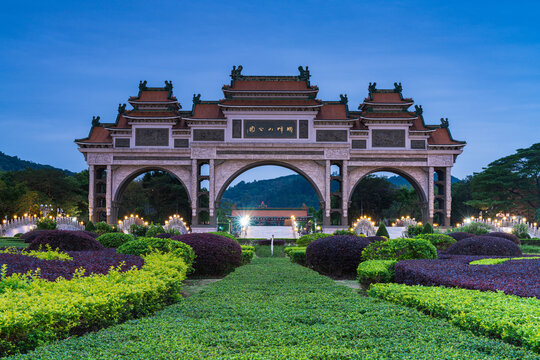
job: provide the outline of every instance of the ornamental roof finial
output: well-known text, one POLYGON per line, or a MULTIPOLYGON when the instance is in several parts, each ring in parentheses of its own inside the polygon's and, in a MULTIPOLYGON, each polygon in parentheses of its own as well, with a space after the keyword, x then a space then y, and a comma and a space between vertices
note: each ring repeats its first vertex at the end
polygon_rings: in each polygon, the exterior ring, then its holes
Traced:
POLYGON ((92 121, 92 125, 93 127, 100 126, 100 116, 93 116, 92 121))
POLYGON ((449 123, 448 118, 441 118, 441 126, 439 127, 443 128, 447 128, 449 127, 449 123))
POLYGON ((347 94, 340 94, 340 103, 342 104, 346 104, 348 103, 348 99, 347 94))
POLYGON ((422 105, 415 105, 415 111, 418 116, 421 115, 422 115, 423 111, 422 105))
POLYGON ((202 101, 200 99, 201 95, 202 94, 193 94, 193 104, 198 104, 202 101))
POLYGON ((165 80, 165 90, 172 91, 173 87, 172 81, 169 81, 165 80))
POLYGON ((302 66, 299 66, 298 69, 300 73, 299 78, 300 80, 304 80, 309 81, 310 77, 309 67, 307 65, 305 69, 305 71, 302 66))
POLYGON ((370 81, 368 88, 368 90, 370 93, 374 93, 376 90, 376 82, 371 83, 370 81))
POLYGON ((400 83, 395 82, 394 85, 394 92, 399 93, 401 93, 403 89, 400 81, 400 83))
POLYGON ((243 68, 242 65, 239 65, 238 68, 235 66, 234 65, 232 70, 231 71, 231 75, 230 73, 231 79, 235 80, 238 78, 242 77, 242 76, 241 72, 243 68))
POLYGON ((124 113, 126 108, 126 104, 125 103, 123 104, 119 104, 118 107, 118 112, 119 114, 123 114, 124 113))
POLYGON ((139 86, 139 90, 146 90, 147 88, 147 82, 145 79, 144 81, 140 81, 139 86))

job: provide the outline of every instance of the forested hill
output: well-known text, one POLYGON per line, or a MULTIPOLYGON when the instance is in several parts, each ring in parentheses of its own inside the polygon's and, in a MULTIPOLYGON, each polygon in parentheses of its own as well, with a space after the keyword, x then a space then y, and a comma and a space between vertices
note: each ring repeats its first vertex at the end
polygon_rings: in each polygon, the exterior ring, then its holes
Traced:
MULTIPOLYGON (((242 181, 234 186, 228 188, 223 195, 223 200, 232 204, 236 203, 239 207, 255 207, 261 204, 262 200, 268 207, 300 207, 303 203, 318 209, 319 207, 318 199, 315 192, 309 182, 300 175, 295 174, 266 180, 255 181, 247 183, 242 181)), ((386 177, 387 181, 397 187, 410 186, 408 182, 403 178, 399 176, 386 177)), ((452 182, 459 182, 459 179, 452 177, 452 182)))
POLYGON ((28 168, 35 169, 52 169, 61 171, 68 175, 73 175, 74 173, 68 170, 59 169, 48 165, 44 165, 29 161, 19 159, 17 156, 11 156, 7 155, 0 151, 0 171, 15 171, 24 170, 28 168))

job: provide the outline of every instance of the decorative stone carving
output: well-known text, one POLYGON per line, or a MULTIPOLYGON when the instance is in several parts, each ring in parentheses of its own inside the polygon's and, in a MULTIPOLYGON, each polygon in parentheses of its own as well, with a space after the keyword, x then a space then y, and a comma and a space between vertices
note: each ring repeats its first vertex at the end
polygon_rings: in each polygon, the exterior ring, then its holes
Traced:
POLYGON ((194 159, 212 159, 216 158, 216 148, 212 147, 208 148, 202 147, 192 147, 191 150, 191 157, 194 159))
POLYGON ((373 129, 372 132, 372 147, 389 148, 401 148, 405 147, 405 130, 393 130, 373 129))
POLYGON ((135 146, 169 146, 169 128, 135 128, 135 146))
POLYGON ((297 120, 244 120, 244 138, 254 138, 281 139, 286 138, 297 139, 297 120))
POLYGON ((309 136, 309 121, 307 120, 299 120, 299 138, 302 139, 307 139, 309 136))
POLYGON ((348 159, 349 157, 349 153, 348 149, 325 149, 325 158, 328 159, 337 159, 341 160, 348 159))
POLYGON ((316 133, 316 141, 319 142, 347 142, 348 140, 348 131, 346 130, 317 130, 316 133))
POLYGON ((194 129, 193 132, 193 140, 196 141, 224 141, 225 136, 224 135, 224 130, 218 129, 194 129))
POLYGON ((367 147, 367 141, 365 140, 359 139, 361 140, 352 140, 352 148, 355 149, 366 149, 367 147))
POLYGON ((103 165, 112 164, 112 161, 113 155, 108 153, 89 153, 87 157, 87 161, 89 165, 103 165))
POLYGON ((411 149, 426 149, 426 141, 424 140, 411 140, 411 149))

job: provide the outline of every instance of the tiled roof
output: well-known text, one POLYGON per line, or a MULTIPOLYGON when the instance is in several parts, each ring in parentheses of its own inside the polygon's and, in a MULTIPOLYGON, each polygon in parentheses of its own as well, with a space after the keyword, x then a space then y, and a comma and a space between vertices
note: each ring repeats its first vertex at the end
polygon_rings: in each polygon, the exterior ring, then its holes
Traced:
POLYGON ((125 111, 125 116, 138 117, 167 117, 178 116, 178 114, 174 111, 153 111, 135 110, 125 111))
POLYGON ((287 99, 268 99, 246 100, 226 99, 219 102, 223 105, 240 106, 310 106, 319 105, 322 103, 320 101, 312 99, 297 99, 293 100, 287 99))
POLYGON ((221 119, 225 118, 220 108, 217 103, 206 104, 204 103, 194 104, 194 111, 192 116, 189 116, 193 118, 208 119, 214 119, 216 118, 221 119))
POLYGON ((174 96, 170 99, 168 98, 169 94, 169 90, 142 90, 140 93, 140 97, 133 96, 129 98, 129 100, 136 101, 160 102, 165 102, 176 101, 176 98, 174 96))
POLYGON ((325 103, 320 109, 318 113, 316 118, 317 120, 326 119, 348 119, 347 113, 347 109, 345 104, 331 104, 325 103))
POLYGON ((299 91, 314 90, 308 86, 306 81, 286 80, 270 80, 266 81, 256 80, 235 80, 233 86, 228 86, 224 87, 234 90, 241 90, 264 91, 299 91))
POLYGON ((104 129, 106 128, 99 126, 97 126, 92 128, 91 133, 87 139, 81 141, 81 142, 88 143, 112 143, 112 139, 108 130, 104 129))
POLYGON ((458 141, 456 141, 452 139, 448 129, 446 128, 436 128, 434 132, 430 134, 430 136, 428 139, 428 144, 431 145, 457 145, 464 144, 464 142, 458 141))
POLYGON ((416 115, 408 112, 364 112, 363 111, 362 116, 368 118, 409 118, 416 117, 416 115))

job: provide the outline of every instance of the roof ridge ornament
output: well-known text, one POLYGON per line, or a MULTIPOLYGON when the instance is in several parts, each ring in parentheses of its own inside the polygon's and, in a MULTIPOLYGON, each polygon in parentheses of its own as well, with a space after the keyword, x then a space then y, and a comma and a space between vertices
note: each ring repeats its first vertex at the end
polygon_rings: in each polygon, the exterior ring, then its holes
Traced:
POLYGON ((140 91, 147 90, 147 82, 145 79, 144 81, 140 81, 139 85, 139 89, 140 91))
POLYGON ((169 81, 165 80, 165 90, 172 91, 173 87, 172 81, 169 81))
POLYGON ((348 104, 348 99, 347 94, 340 94, 340 103, 342 104, 346 104, 344 105, 348 104))
POLYGON ((449 123, 448 118, 441 118, 441 123, 440 127, 444 129, 449 127, 449 123))
POLYGON ((302 66, 299 66, 298 69, 300 73, 299 78, 301 80, 306 80, 308 83, 310 79, 310 73, 309 68, 310 67, 306 66, 305 71, 302 66))
POLYGON ((370 81, 368 88, 369 93, 373 93, 376 92, 377 88, 376 90, 376 82, 371 83, 370 81))
POLYGON ((399 93, 401 94, 403 89, 401 82, 397 83, 398 82, 394 82, 394 92, 399 93))
POLYGON ((233 66, 233 68, 231 71, 231 72, 230 76, 232 80, 235 80, 242 77, 242 74, 241 74, 243 67, 242 65, 239 65, 238 68, 235 66, 233 66))
POLYGON ((193 104, 197 104, 201 103, 200 97, 201 99, 201 95, 200 93, 198 94, 193 94, 193 100, 192 98, 193 104))
POLYGON ((422 115, 423 114, 423 110, 422 105, 415 105, 415 111, 418 116, 422 115))
POLYGON ((101 125, 100 122, 100 116, 93 116, 92 121, 92 127, 100 126, 101 125))
POLYGON ((126 109, 126 105, 125 103, 123 104, 119 104, 118 107, 118 114, 120 115, 124 113, 126 109))

